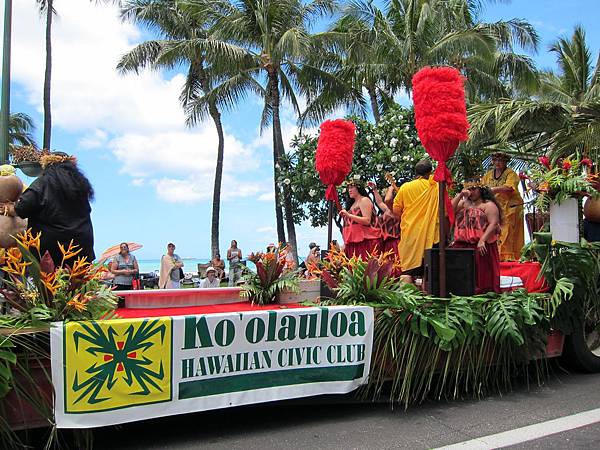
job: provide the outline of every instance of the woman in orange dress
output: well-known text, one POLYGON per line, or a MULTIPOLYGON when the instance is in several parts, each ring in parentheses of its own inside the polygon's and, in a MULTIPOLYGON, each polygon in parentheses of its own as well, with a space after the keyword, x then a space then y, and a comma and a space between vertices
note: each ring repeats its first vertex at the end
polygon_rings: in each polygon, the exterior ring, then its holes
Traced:
POLYGON ((365 259, 372 253, 378 249, 381 236, 381 231, 374 226, 375 219, 374 206, 365 189, 354 182, 348 184, 347 191, 348 197, 347 208, 342 210, 340 214, 344 224, 342 232, 345 245, 344 251, 348 257, 356 256, 365 259))

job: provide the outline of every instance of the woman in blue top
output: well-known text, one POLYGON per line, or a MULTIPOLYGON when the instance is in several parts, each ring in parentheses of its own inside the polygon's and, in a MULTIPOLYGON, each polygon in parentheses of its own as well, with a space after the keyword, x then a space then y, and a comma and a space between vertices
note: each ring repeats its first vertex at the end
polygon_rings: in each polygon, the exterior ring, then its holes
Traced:
POLYGON ((112 262, 110 270, 115 276, 113 283, 115 286, 115 290, 131 290, 133 287, 133 278, 139 271, 138 263, 134 255, 130 254, 128 244, 126 243, 120 243, 120 251, 118 255, 116 255, 112 262))

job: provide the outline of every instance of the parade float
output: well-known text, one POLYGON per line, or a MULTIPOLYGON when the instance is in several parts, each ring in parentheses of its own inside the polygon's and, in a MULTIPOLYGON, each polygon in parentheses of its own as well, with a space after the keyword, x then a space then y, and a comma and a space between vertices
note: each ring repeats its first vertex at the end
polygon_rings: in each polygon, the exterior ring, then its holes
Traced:
MULTIPOLYGON (((40 236, 24 230, 2 256, 4 310, 0 318, 0 431, 3 443, 17 448, 25 439, 18 429, 46 426, 51 430, 49 444, 60 445, 59 431, 74 428, 83 439, 77 445, 88 446, 91 428, 178 414, 325 394, 355 393, 359 400, 386 398, 405 407, 430 399, 479 398, 490 393, 507 391, 518 378, 542 383, 548 373, 548 358, 561 356, 584 371, 600 372, 600 299, 598 281, 600 277, 600 244, 581 241, 572 243, 555 240, 551 232, 538 232, 523 250, 522 262, 502 263, 501 274, 508 281, 502 293, 467 296, 444 294, 444 263, 439 264, 441 295, 435 296, 394 276, 398 263, 390 253, 375 253, 364 259, 349 257, 332 246, 321 264, 309 268, 314 278, 305 282, 286 267, 285 249, 251 255, 257 272, 246 272, 244 285, 238 288, 119 291, 125 306, 117 309, 117 294, 102 282, 102 268, 77 257, 76 244, 61 248, 65 260, 58 265, 38 253, 40 236), (327 287, 327 295, 318 294, 314 286, 327 287), (68 265, 63 262, 74 257, 76 262, 68 265)), ((445 164, 464 135, 464 124, 448 142, 440 141, 441 131, 421 140, 435 148, 438 182, 452 181, 445 164)), ((349 163, 339 173, 321 159, 316 168, 323 170, 324 196, 331 219, 338 195, 336 188, 349 174, 349 163)), ((345 144, 355 130, 343 120, 329 125, 345 144)), ((464 114, 464 96, 453 112, 435 125, 451 127, 451 114, 464 114)), ((336 158, 352 162, 351 148, 344 144, 336 158)), ((444 71, 429 75, 452 79, 455 74, 444 71)), ((440 204, 446 204, 445 189, 441 189, 440 204)), ((441 82, 436 83, 447 93, 453 91, 441 82)), ((323 149, 332 152, 333 138, 323 149)))

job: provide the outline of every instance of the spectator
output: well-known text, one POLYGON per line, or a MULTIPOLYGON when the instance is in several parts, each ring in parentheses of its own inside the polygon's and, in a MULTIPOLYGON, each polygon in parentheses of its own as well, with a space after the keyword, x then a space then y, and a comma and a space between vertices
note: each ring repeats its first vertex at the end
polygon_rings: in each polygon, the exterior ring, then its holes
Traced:
POLYGON ((315 242, 311 242, 309 245, 309 254, 307 255, 306 262, 306 267, 309 268, 311 264, 318 264, 320 261, 320 248, 315 242))
POLYGON ((342 249, 339 244, 337 240, 332 240, 331 242, 330 249, 334 249, 333 250, 338 252, 342 251, 342 249))
POLYGON ((202 288, 216 288, 220 287, 220 280, 216 275, 216 269, 213 267, 208 267, 206 273, 206 278, 202 280, 199 287, 202 288))
POLYGON ((321 260, 320 255, 320 247, 314 242, 309 243, 309 252, 305 261, 301 264, 305 266, 306 271, 304 275, 307 277, 311 277, 313 275, 311 270, 318 266, 321 260))
POLYGON ((110 269, 111 273, 115 275, 113 282, 116 290, 129 290, 133 289, 133 278, 138 274, 139 270, 137 259, 129 252, 129 248, 127 243, 124 242, 120 244, 120 252, 114 258, 111 264, 110 269))
POLYGON ((241 277, 242 269, 241 265, 242 255, 242 251, 237 246, 237 241, 232 239, 231 245, 227 252, 227 257, 229 264, 229 275, 228 286, 233 287, 241 277))
POLYGON ((219 253, 216 253, 214 258, 211 261, 211 266, 215 269, 216 273, 216 277, 220 280, 224 279, 225 271, 225 265, 224 260, 222 260, 219 253))
POLYGON ((285 248, 286 252, 286 270, 293 271, 297 270, 298 266, 296 261, 294 257, 293 246, 289 243, 288 243, 285 248))
POLYGON ((161 261, 159 281, 159 288, 164 289, 176 289, 180 288, 182 270, 181 270, 184 264, 179 256, 174 253, 175 249, 175 245, 172 243, 167 244, 167 254, 162 256, 161 261))

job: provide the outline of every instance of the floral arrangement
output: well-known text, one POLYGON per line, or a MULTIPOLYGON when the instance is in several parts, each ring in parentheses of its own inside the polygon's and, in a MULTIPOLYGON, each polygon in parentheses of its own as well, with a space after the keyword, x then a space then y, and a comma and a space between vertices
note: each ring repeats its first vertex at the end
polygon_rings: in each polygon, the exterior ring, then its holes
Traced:
POLYGON ((29 229, 16 237, 17 247, 6 250, 0 261, 1 269, 7 274, 6 287, 1 291, 9 305, 16 311, 17 315, 3 316, 1 326, 35 326, 53 321, 98 319, 110 316, 117 302, 117 297, 108 286, 101 282, 104 270, 103 266, 95 266, 83 257, 77 257, 82 249, 72 243, 65 247, 58 245, 63 256, 61 262, 57 267, 48 253, 40 255, 40 233, 34 234, 29 229))
POLYGON ((529 187, 538 194, 536 201, 536 206, 543 211, 547 211, 552 201, 560 203, 568 198, 586 196, 597 197, 600 193, 600 181, 597 173, 593 173, 593 162, 588 158, 579 159, 573 155, 567 158, 557 160, 554 164, 548 156, 542 156, 538 158, 538 164, 532 168, 530 173, 520 173, 521 180, 529 180, 529 187))
POLYGON ((42 156, 51 154, 48 150, 42 150, 38 149, 33 146, 22 146, 18 147, 11 147, 11 159, 13 163, 30 162, 40 162, 42 156))
POLYGON ((311 273, 318 274, 328 287, 336 293, 336 300, 345 303, 360 303, 379 302, 394 296, 400 288, 402 282, 393 274, 400 272, 399 263, 395 258, 392 251, 371 254, 366 260, 356 257, 348 257, 342 250, 338 250, 332 247, 319 266, 308 267, 311 273))
POLYGON ((242 287, 241 295, 248 298, 254 303, 260 305, 275 303, 277 294, 285 289, 295 292, 299 292, 299 285, 298 278, 295 272, 291 270, 287 270, 290 266, 287 257, 287 250, 279 245, 269 252, 265 253, 259 252, 250 254, 248 259, 256 265, 256 274, 247 268, 244 277, 245 284, 242 287))

